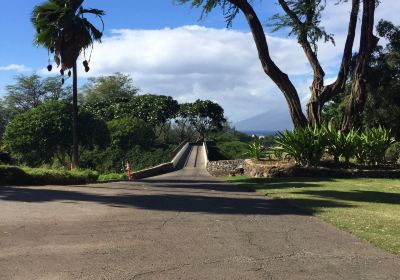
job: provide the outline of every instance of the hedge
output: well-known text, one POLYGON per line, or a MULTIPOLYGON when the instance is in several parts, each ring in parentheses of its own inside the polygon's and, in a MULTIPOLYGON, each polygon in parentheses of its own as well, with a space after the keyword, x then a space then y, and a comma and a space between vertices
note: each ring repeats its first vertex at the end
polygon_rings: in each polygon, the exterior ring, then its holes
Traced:
POLYGON ((13 166, 8 166, 0 165, 0 185, 66 185, 83 184, 92 183, 96 182, 99 176, 97 172, 89 170, 77 170, 71 171, 55 170, 39 168, 28 168, 13 166))

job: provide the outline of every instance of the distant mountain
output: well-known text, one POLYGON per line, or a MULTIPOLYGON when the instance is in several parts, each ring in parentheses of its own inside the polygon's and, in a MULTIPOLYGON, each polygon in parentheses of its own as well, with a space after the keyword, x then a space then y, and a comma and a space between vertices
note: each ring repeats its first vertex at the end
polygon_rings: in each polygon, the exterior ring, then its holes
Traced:
POLYGON ((291 118, 289 112, 286 110, 270 110, 263 113, 249 118, 238 122, 234 125, 237 130, 249 133, 251 132, 255 134, 264 134, 262 135, 269 134, 268 132, 272 132, 281 131, 287 129, 293 129, 291 118), (256 133, 260 131, 262 133, 256 133))

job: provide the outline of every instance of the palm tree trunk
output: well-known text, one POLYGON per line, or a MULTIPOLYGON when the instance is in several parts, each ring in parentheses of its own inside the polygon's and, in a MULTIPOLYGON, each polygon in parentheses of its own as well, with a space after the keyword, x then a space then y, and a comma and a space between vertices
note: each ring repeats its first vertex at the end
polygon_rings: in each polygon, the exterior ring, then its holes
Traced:
POLYGON ((73 124, 72 128, 73 140, 73 168, 78 168, 79 166, 79 156, 78 137, 78 110, 77 97, 78 93, 77 82, 77 67, 76 60, 73 67, 73 124))

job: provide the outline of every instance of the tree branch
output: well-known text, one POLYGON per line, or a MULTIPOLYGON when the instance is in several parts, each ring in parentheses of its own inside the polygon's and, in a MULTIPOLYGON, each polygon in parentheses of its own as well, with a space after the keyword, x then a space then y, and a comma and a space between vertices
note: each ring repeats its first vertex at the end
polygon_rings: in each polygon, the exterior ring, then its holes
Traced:
POLYGON ((295 127, 304 127, 307 122, 306 118, 302 112, 300 100, 296 89, 286 73, 282 72, 278 66, 273 61, 270 56, 267 40, 261 23, 252 7, 247 0, 229 0, 232 4, 237 6, 244 14, 250 27, 258 52, 259 58, 265 73, 271 78, 280 89, 284 95, 289 106, 289 109, 292 117, 293 123, 295 127))
POLYGON ((333 83, 327 86, 322 97, 322 102, 324 103, 328 101, 340 92, 344 91, 349 70, 350 66, 350 62, 352 57, 352 52, 355 36, 359 11, 360 4, 360 0, 352 0, 352 5, 347 35, 342 60, 337 78, 333 83))

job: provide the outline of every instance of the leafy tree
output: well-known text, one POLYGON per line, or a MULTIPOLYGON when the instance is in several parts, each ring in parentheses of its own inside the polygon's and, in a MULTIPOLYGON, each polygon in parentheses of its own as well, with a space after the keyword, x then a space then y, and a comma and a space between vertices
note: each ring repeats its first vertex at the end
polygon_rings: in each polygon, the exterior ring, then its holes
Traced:
MULTIPOLYGON (((22 163, 34 166, 52 162, 55 156, 64 164, 67 162, 66 157, 71 155, 71 147, 72 137, 69 137, 72 131, 71 122, 71 113, 72 107, 67 101, 48 101, 34 109, 18 115, 12 120, 6 128, 3 139, 4 144, 14 157, 22 163)), ((97 120, 93 116, 86 112, 81 112, 80 117, 81 124, 80 128, 81 140, 81 147, 90 149, 95 146, 106 147, 109 138, 107 128, 104 122, 97 120)))
MULTIPOLYGON (((256 45, 259 58, 264 71, 274 82, 282 92, 288 104, 294 127, 305 127, 307 123, 320 126, 322 109, 324 104, 343 91, 346 83, 355 35, 358 14, 361 0, 352 0, 348 31, 340 67, 336 80, 332 84, 324 85, 324 71, 319 61, 318 56, 317 42, 320 40, 333 41, 333 36, 325 31, 320 24, 321 12, 325 7, 325 1, 319 0, 315 1, 305 0, 277 0, 283 12, 273 16, 269 23, 277 30, 281 28, 288 28, 291 35, 295 35, 307 58, 313 70, 313 81, 311 87, 311 97, 307 107, 308 121, 303 113, 298 93, 294 85, 287 75, 275 64, 270 55, 267 39, 262 25, 250 1, 246 0, 175 0, 179 3, 191 3, 193 7, 202 8, 204 17, 218 6, 222 7, 228 26, 230 26, 238 13, 243 12, 250 27, 256 45)), ((370 49, 370 43, 373 39, 369 24, 373 18, 376 0, 363 0, 363 4, 368 7, 363 9, 363 18, 368 18, 362 22, 361 43, 368 43, 359 60, 361 74, 370 49)), ((356 75, 357 80, 362 75, 356 75)))
POLYGON ((124 118, 132 115, 131 104, 131 99, 123 98, 117 98, 113 100, 106 100, 96 101, 84 104, 83 106, 85 110, 89 111, 98 118, 102 119, 102 120, 107 122, 115 119, 124 118))
POLYGON ((222 130, 223 124, 227 121, 224 117, 224 111, 222 107, 216 103, 209 100, 201 100, 199 99, 192 103, 181 104, 180 117, 182 120, 187 119, 189 122, 195 129, 199 135, 200 139, 204 139, 209 132, 218 130, 222 130))
MULTIPOLYGON (((102 19, 104 11, 96 9, 86 9, 82 7, 83 0, 48 0, 42 4, 34 7, 32 14, 31 21, 36 29, 35 42, 37 45, 41 45, 47 48, 49 52, 54 53, 54 61, 59 67, 61 64, 61 74, 64 75, 65 70, 69 70, 68 75, 72 75, 69 69, 73 69, 73 126, 72 130, 73 138, 73 164, 77 167, 79 162, 78 139, 78 111, 77 66, 77 60, 81 52, 93 46, 93 41, 101 41, 103 33, 87 20, 86 15, 93 15, 102 19)), ((89 72, 89 65, 90 59, 83 62, 86 72, 89 72)), ((52 71, 52 65, 49 64, 48 71, 52 71)))
POLYGON ((115 119, 128 118, 136 118, 141 119, 153 126, 154 132, 158 128, 160 134, 168 128, 170 120, 176 117, 179 109, 179 106, 176 100, 169 96, 147 94, 145 95, 141 95, 129 98, 125 97, 121 97, 110 100, 105 100, 86 103, 84 107, 95 115, 105 121, 110 121, 115 119))
POLYGON ((120 119, 116 119, 108 122, 108 126, 111 136, 111 141, 112 145, 123 151, 127 151, 136 145, 144 147, 150 147, 154 141, 155 137, 154 132, 150 124, 141 119, 129 118, 124 118, 120 119))
POLYGON ((138 96, 132 100, 131 104, 133 112, 132 112, 135 117, 142 119, 149 123, 153 125, 163 125, 169 120, 174 118, 179 111, 179 107, 178 102, 171 97, 162 95, 147 94, 138 96))
POLYGON ((85 97, 85 103, 94 103, 111 101, 123 99, 131 99, 138 93, 139 89, 133 85, 133 81, 131 77, 127 75, 121 73, 117 73, 113 75, 96 78, 89 78, 89 82, 83 87, 83 93, 85 97))
POLYGON ((50 99, 55 100, 64 99, 68 97, 70 91, 70 87, 64 87, 61 82, 61 79, 57 77, 42 78, 38 75, 34 73, 34 74, 28 76, 22 75, 15 77, 15 83, 11 85, 6 85, 6 95, 4 99, 6 109, 11 117, 19 113, 35 108, 40 105, 46 100, 50 99))
POLYGON ((0 100, 0 140, 4 132, 4 130, 8 122, 8 113, 6 109, 2 100, 0 100))
MULTIPOLYGON (((395 134, 397 139, 400 139, 400 124, 398 120, 400 119, 400 42, 400 28, 387 21, 380 21, 377 26, 379 36, 385 38, 388 43, 386 46, 380 46, 376 47, 369 64, 365 75, 366 83, 366 91, 365 106, 360 115, 361 126, 365 128, 371 128, 381 126, 391 130, 391 132, 395 134)), ((332 119, 336 126, 340 127, 341 121, 344 117, 350 103, 351 93, 351 85, 349 82, 343 94, 338 95, 324 110, 324 120, 327 124, 332 119)))

